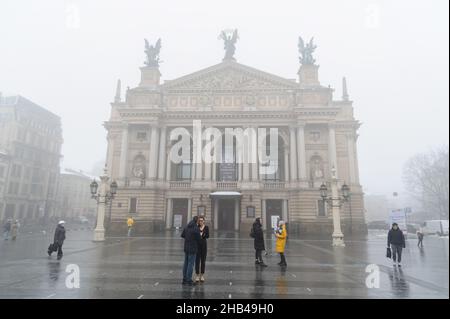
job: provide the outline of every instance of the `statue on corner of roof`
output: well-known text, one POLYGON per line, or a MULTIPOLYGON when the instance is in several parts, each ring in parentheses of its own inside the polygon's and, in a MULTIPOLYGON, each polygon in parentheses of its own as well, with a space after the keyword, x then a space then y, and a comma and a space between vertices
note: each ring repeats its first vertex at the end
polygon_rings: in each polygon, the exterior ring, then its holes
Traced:
POLYGON ((150 45, 147 39, 144 39, 145 43, 145 53, 147 58, 145 62, 143 63, 147 66, 154 67, 158 67, 159 65, 160 60, 159 59, 159 55, 161 47, 161 39, 159 38, 155 44, 156 45, 150 45))
POLYGON ((305 44, 305 42, 300 35, 298 41, 298 46, 299 52, 301 55, 299 58, 301 64, 304 65, 314 65, 315 61, 316 61, 313 57, 312 55, 315 50, 317 47, 313 42, 314 38, 312 37, 309 42, 305 44))

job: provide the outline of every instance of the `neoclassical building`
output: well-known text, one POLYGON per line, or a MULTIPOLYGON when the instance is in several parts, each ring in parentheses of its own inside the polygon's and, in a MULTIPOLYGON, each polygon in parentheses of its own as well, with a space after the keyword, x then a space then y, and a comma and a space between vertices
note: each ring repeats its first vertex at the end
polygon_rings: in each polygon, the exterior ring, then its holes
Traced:
MULTIPOLYGON (((119 80, 109 120, 103 124, 107 131, 108 146, 106 167, 108 176, 119 184, 118 193, 106 212, 105 225, 108 234, 125 232, 127 216, 134 216, 136 232, 143 235, 153 231, 181 227, 195 215, 202 214, 214 230, 223 230, 248 232, 255 218, 260 217, 265 229, 270 229, 273 221, 281 217, 286 221, 291 232, 331 234, 333 229, 331 210, 320 198, 319 188, 322 183, 329 183, 333 168, 341 185, 345 183, 350 186, 351 199, 341 207, 341 223, 344 234, 365 232, 363 194, 359 179, 357 153, 357 131, 360 125, 353 115, 353 109, 344 78, 342 99, 333 99, 334 89, 320 85, 317 66, 312 56, 315 46, 299 44, 301 57, 297 80, 286 79, 239 63, 234 59, 234 42, 224 36, 226 54, 222 62, 179 78, 161 83, 158 59, 160 40, 154 47, 146 43, 147 63, 141 69, 141 81, 137 87, 126 90, 126 97, 122 100, 119 80), (222 130, 226 128, 278 128, 278 160, 269 164, 277 168, 273 173, 265 174, 261 164, 235 161, 231 163, 193 163, 192 158, 175 164, 171 159, 170 150, 177 141, 169 139, 173 129, 182 127, 192 133, 194 121, 200 121, 203 129, 213 127, 222 130)), ((224 154, 236 152, 233 146, 222 149, 224 154)))

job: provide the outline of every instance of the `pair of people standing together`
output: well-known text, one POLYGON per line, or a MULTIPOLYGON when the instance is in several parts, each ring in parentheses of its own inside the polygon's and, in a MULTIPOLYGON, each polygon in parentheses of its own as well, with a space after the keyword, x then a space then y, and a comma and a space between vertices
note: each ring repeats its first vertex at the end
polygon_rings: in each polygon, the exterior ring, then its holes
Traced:
MULTIPOLYGON (((250 237, 254 238, 255 258, 255 264, 263 267, 267 267, 262 258, 262 251, 265 251, 264 235, 260 218, 256 218, 251 230, 250 237)), ((282 219, 279 223, 279 228, 275 230, 276 242, 276 252, 280 254, 280 262, 277 264, 285 268, 287 265, 286 259, 284 254, 287 237, 287 233, 285 223, 282 219)))
POLYGON ((194 285, 196 281, 197 283, 206 281, 204 277, 207 252, 207 240, 209 237, 209 229, 205 222, 205 218, 202 216, 194 216, 193 220, 184 228, 181 237, 185 239, 184 246, 185 258, 183 268, 183 285, 194 285), (194 265, 195 262, 195 269, 196 273, 195 282, 192 280, 194 265))

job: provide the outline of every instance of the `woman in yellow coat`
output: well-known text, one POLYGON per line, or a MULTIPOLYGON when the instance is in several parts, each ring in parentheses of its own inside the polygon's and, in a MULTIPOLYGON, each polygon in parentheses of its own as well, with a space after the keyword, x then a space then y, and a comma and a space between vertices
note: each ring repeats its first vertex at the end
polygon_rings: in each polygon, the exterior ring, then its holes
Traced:
POLYGON ((279 230, 275 233, 276 237, 276 252, 280 254, 281 261, 277 265, 283 266, 287 266, 287 265, 284 253, 287 237, 287 233, 285 223, 283 220, 280 220, 279 225, 279 230))

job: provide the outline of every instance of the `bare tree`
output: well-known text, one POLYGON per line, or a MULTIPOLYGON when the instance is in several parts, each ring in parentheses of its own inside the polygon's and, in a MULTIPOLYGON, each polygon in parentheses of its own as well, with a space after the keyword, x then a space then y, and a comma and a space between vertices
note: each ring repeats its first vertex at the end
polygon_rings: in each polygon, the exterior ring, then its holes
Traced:
POLYGON ((445 146, 429 152, 415 155, 406 162, 403 173, 403 179, 407 190, 422 206, 428 212, 439 216, 440 219, 448 219, 449 215, 449 147, 445 146))

